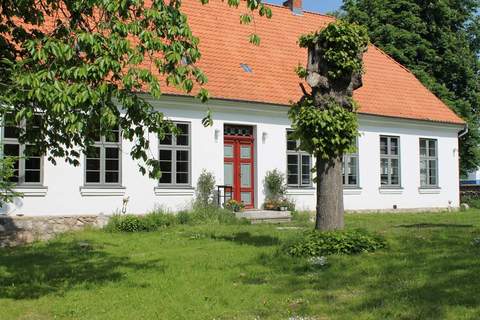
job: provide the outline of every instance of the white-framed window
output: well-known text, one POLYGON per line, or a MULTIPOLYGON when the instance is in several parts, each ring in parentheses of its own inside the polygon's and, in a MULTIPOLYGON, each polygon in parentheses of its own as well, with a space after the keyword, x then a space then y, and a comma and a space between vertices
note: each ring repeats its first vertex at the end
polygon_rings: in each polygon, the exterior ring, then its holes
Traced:
POLYGON ((438 142, 436 139, 432 139, 420 138, 419 142, 420 150, 420 186, 424 188, 434 187, 438 187, 438 142))
POLYGON ((311 155, 303 151, 298 150, 299 145, 299 141, 290 138, 291 130, 287 130, 286 134, 287 148, 287 185, 290 187, 311 187, 312 183, 311 173, 312 165, 312 159, 311 155))
POLYGON ((380 136, 380 168, 381 172, 380 177, 381 183, 381 187, 401 187, 400 162, 400 138, 393 136, 380 136))
POLYGON ((343 183, 344 187, 349 188, 355 188, 359 187, 359 163, 358 144, 358 140, 355 147, 356 148, 354 153, 345 154, 343 157, 342 168, 342 173, 343 183))
POLYGON ((180 133, 176 135, 168 134, 162 139, 159 139, 159 160, 161 173, 162 175, 159 181, 160 186, 191 186, 191 140, 190 123, 184 122, 174 122, 180 133))
POLYGON ((14 174, 10 179, 10 181, 15 183, 19 186, 39 186, 43 185, 43 172, 44 162, 43 155, 37 150, 33 144, 26 144, 20 143, 19 138, 21 129, 30 130, 37 130, 41 127, 42 116, 38 114, 33 115, 32 119, 28 122, 24 120, 19 124, 15 122, 13 113, 8 113, 4 116, 3 123, 2 148, 2 156, 9 157, 15 157, 17 159, 14 165, 14 174))
POLYGON ((118 127, 117 129, 111 130, 105 135, 97 134, 94 138, 94 144, 87 148, 85 155, 85 176, 84 180, 86 186, 121 186, 121 160, 122 156, 121 143, 121 137, 120 130, 118 127))

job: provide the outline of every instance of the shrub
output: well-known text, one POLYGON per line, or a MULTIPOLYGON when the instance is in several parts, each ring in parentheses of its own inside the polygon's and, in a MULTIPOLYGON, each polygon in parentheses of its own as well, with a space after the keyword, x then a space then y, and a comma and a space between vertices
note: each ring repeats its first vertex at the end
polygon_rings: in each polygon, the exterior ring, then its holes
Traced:
POLYGON ((187 224, 191 221, 191 217, 189 212, 184 210, 183 211, 179 211, 176 215, 177 221, 178 223, 184 225, 182 224, 187 224))
POLYGON ((285 181, 285 177, 283 173, 276 169, 267 172, 264 181, 264 185, 265 187, 267 200, 278 200, 284 197, 286 192, 287 188, 285 181))
POLYGON ((386 242, 381 236, 369 233, 362 230, 356 230, 352 231, 339 231, 323 232, 315 231, 309 232, 286 244, 282 247, 283 251, 292 256, 299 257, 313 257, 331 255, 349 255, 375 251, 382 248, 386 247, 386 242))
POLYGON ((144 231, 144 225, 141 217, 133 215, 113 215, 110 219, 106 227, 106 229, 110 231, 131 232, 137 232, 144 231))
POLYGON ((214 174, 203 170, 197 181, 196 196, 194 207, 203 207, 205 208, 211 206, 214 202, 215 183, 215 179, 214 174))
POLYGON ((475 208, 479 209, 480 207, 480 198, 478 194, 479 193, 470 192, 469 193, 465 193, 461 194, 461 203, 465 203, 471 208, 475 208))

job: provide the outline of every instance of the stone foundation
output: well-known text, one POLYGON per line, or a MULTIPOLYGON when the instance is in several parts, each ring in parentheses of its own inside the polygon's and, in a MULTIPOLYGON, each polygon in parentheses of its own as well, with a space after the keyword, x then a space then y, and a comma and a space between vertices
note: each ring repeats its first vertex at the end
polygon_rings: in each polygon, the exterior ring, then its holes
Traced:
POLYGON ((59 216, 37 217, 0 216, 0 247, 11 247, 31 243, 35 241, 44 241, 49 240, 62 233, 72 231, 78 231, 88 227, 99 228, 104 226, 108 222, 108 217, 101 215, 96 216, 59 216))

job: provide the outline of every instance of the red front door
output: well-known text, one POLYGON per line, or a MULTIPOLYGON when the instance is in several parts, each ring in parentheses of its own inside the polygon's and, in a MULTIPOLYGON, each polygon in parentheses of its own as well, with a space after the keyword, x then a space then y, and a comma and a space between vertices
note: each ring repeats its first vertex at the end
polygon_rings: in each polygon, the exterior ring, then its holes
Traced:
POLYGON ((242 126, 225 126, 224 147, 224 184, 233 187, 233 194, 232 198, 240 202, 243 202, 246 208, 254 208, 254 149, 253 128, 242 126))

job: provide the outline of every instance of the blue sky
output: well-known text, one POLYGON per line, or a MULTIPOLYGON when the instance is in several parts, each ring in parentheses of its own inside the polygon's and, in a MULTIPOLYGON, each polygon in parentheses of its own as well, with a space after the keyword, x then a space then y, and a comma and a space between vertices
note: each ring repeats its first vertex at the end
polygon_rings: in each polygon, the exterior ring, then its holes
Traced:
MULTIPOLYGON (((332 12, 333 11, 339 9, 342 4, 342 0, 303 0, 303 5, 304 9, 310 11, 314 11, 322 13, 332 12)), ((285 1, 283 0, 265 0, 265 2, 270 3, 277 4, 281 4, 285 1)))

